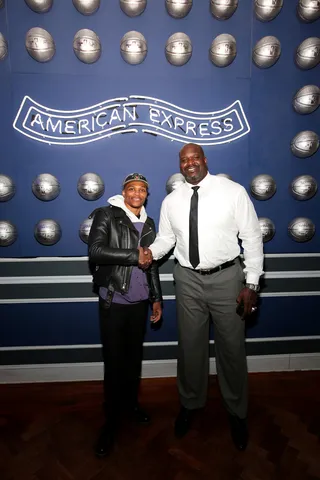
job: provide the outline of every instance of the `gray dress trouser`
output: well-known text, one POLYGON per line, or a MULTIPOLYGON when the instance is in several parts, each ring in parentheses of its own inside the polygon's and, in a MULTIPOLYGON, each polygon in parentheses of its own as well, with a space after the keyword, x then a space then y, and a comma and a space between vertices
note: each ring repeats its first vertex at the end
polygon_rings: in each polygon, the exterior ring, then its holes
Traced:
POLYGON ((237 305, 236 298, 243 287, 244 275, 239 259, 235 259, 235 264, 210 275, 201 275, 177 264, 174 268, 174 277, 176 285, 176 292, 178 327, 178 370, 177 374, 178 386, 181 404, 188 409, 203 408, 206 402, 209 370, 209 324, 211 315, 214 327, 214 333, 217 371, 220 390, 228 412, 244 419, 247 415, 247 366, 245 348, 244 323, 236 312, 237 305))

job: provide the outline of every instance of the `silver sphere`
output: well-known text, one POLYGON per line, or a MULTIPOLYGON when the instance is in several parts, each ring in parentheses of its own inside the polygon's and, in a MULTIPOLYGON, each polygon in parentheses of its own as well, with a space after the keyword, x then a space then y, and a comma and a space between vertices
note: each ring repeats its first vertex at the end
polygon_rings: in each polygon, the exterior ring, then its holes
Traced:
POLYGON ((267 22, 273 20, 280 12, 282 8, 283 4, 283 0, 255 0, 254 8, 257 19, 263 22, 267 22))
POLYGON ((0 220, 0 246, 4 247, 9 246, 15 242, 17 238, 17 230, 16 228, 10 221, 0 220))
POLYGON ((177 19, 182 18, 188 15, 191 9, 193 4, 193 0, 166 0, 166 9, 170 16, 177 19))
POLYGON ((297 9, 298 15, 301 20, 308 23, 316 21, 320 16, 320 2, 317 0, 299 0, 298 6, 297 9))
POLYGON ((236 10, 238 6, 238 0, 211 0, 210 5, 210 9, 211 13, 216 19, 221 20, 226 20, 230 18, 234 13, 236 10))
POLYGON ((123 60, 132 65, 136 65, 142 63, 145 59, 147 55, 148 50, 147 46, 147 42, 144 36, 140 32, 134 31, 130 31, 125 34, 121 40, 120 45, 120 50, 123 60))
POLYGON ((258 221, 260 226, 262 237, 263 242, 265 243, 269 241, 274 237, 275 233, 275 226, 273 222, 268 218, 264 217, 259 217, 258 221))
POLYGON ((276 184, 272 176, 265 174, 261 174, 256 176, 252 179, 250 187, 252 196, 258 200, 267 200, 271 198, 275 194, 276 190, 276 184))
POLYGON ((123 12, 130 17, 133 17, 141 15, 144 11, 146 7, 147 3, 147 0, 120 0, 120 7, 123 12))
POLYGON ((278 60, 281 54, 281 46, 280 42, 276 37, 272 36, 267 36, 260 39, 256 44, 253 50, 253 60, 256 66, 262 68, 268 68, 274 65, 278 60))
POLYGON ((6 40, 2 33, 0 33, 0 61, 4 60, 8 53, 8 45, 6 40))
POLYGON ((179 187, 184 183, 185 183, 185 179, 183 175, 180 173, 175 173, 169 177, 166 183, 166 188, 167 194, 168 194, 175 190, 179 187))
POLYGON ((314 68, 320 61, 320 37, 309 37, 300 44, 297 49, 295 59, 296 63, 298 67, 304 70, 308 70, 314 68))
POLYGON ((97 36, 95 32, 89 29, 80 29, 75 35, 73 41, 73 49, 75 54, 80 61, 87 64, 91 64, 95 62, 100 58, 101 54, 101 45, 99 37, 97 36))
POLYGON ((317 191, 317 182, 312 176, 308 175, 302 175, 295 178, 292 182, 290 186, 293 197, 298 200, 302 200, 302 201, 311 199, 315 195, 317 191))
POLYGON ((61 236, 61 228, 59 224, 55 220, 49 219, 44 219, 39 221, 35 227, 34 231, 34 235, 36 239, 39 243, 43 245, 50 246, 56 244, 60 240, 61 236))
POLYGON ((25 0, 26 3, 30 9, 37 13, 44 13, 48 12, 51 8, 53 3, 53 0, 25 0))
POLYGON ((320 104, 320 88, 315 85, 308 85, 301 88, 295 95, 293 101, 293 107, 296 112, 300 114, 309 114, 313 112, 317 109, 320 104))
POLYGON ((47 62, 51 60, 55 53, 55 44, 53 39, 49 32, 39 27, 34 27, 27 32, 25 44, 26 44, 26 48, 30 56, 35 60, 42 63, 47 62))
POLYGON ((81 224, 79 230, 79 236, 81 240, 85 243, 88 243, 88 239, 93 221, 93 218, 86 218, 81 224))
POLYGON ((312 221, 308 218, 302 217, 296 217, 289 223, 288 228, 288 233, 290 237, 294 240, 298 242, 305 242, 311 240, 315 233, 315 226, 312 221))
POLYGON ((8 201, 14 197, 15 193, 15 186, 12 179, 8 176, 3 174, 0 174, 0 202, 4 202, 8 201))
POLYGON ((210 48, 210 58, 213 64, 219 67, 225 67, 231 64, 235 58, 237 53, 236 40, 232 35, 228 34, 221 34, 216 37, 213 41, 210 48))
POLYGON ((169 63, 175 66, 181 66, 187 63, 190 59, 192 55, 192 44, 189 36, 184 33, 179 32, 170 36, 166 43, 165 52, 166 57, 169 63))
POLYGON ((226 178, 230 180, 232 180, 232 177, 228 174, 223 173, 219 173, 215 175, 218 176, 226 178))
POLYGON ((38 175, 33 181, 32 184, 32 191, 35 196, 40 200, 45 201, 50 201, 55 199, 59 195, 60 191, 60 183, 56 177, 47 173, 38 175))
POLYGON ((80 13, 83 15, 91 15, 97 11, 99 9, 100 5, 100 0, 73 0, 73 4, 74 6, 78 11, 80 13))
POLYGON ((104 183, 102 179, 98 174, 92 173, 86 173, 79 178, 77 187, 79 195, 86 200, 92 201, 99 199, 103 195, 105 190, 104 183))
POLYGON ((306 158, 311 156, 316 153, 319 147, 319 136, 315 132, 307 130, 308 131, 301 131, 295 136, 291 142, 291 150, 293 154, 297 157, 302 158, 306 158))

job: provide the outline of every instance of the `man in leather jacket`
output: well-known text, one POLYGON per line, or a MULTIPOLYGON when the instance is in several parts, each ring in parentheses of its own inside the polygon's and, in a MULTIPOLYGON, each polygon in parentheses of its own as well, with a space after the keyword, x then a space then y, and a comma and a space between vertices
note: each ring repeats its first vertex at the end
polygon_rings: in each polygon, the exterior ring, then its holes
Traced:
POLYGON ((142 174, 132 173, 124 179, 122 195, 117 195, 108 199, 110 206, 97 209, 94 213, 94 218, 88 241, 89 251, 89 261, 94 265, 93 280, 99 291, 99 309, 100 331, 104 364, 104 402, 106 421, 99 436, 94 452, 99 456, 104 456, 109 453, 113 445, 118 424, 124 412, 129 414, 140 423, 148 423, 150 419, 138 404, 138 391, 141 369, 144 338, 149 305, 149 300, 152 304, 151 322, 158 322, 162 314, 161 304, 162 300, 160 281, 157 265, 154 261, 146 271, 139 268, 143 255, 143 247, 147 247, 154 241, 156 234, 154 222, 146 213, 144 206, 148 193, 148 182, 142 174))

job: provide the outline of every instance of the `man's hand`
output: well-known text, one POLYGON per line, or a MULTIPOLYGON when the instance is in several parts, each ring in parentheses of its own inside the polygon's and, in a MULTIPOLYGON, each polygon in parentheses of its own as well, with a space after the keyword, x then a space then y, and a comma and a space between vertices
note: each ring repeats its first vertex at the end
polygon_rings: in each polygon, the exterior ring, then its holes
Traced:
POLYGON ((241 316, 242 320, 243 319, 248 316, 255 312, 257 308, 256 305, 258 296, 256 292, 250 288, 244 287, 240 292, 238 296, 236 302, 237 300, 238 305, 243 305, 243 312, 241 316))
POLYGON ((162 311, 161 302, 154 302, 152 306, 153 313, 152 314, 150 318, 151 323, 155 323, 159 321, 162 315, 162 311))
POLYGON ((151 264, 153 259, 151 250, 149 248, 145 247, 139 247, 139 256, 138 265, 141 269, 146 270, 151 264))

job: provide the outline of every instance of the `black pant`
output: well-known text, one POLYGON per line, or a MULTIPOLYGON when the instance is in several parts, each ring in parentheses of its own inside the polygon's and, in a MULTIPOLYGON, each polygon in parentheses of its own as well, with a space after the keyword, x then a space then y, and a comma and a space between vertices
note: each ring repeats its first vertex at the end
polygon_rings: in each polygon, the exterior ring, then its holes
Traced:
POLYGON ((143 351, 143 342, 146 328, 146 324, 148 312, 148 301, 143 301, 132 305, 112 303, 110 308, 103 308, 104 303, 102 299, 99 303, 100 331, 104 364, 104 385, 105 413, 108 420, 117 421, 119 414, 124 408, 129 409, 135 406, 137 402, 143 351))

